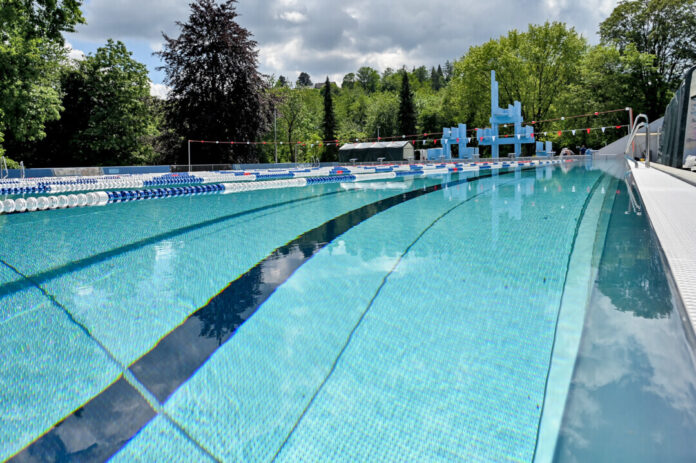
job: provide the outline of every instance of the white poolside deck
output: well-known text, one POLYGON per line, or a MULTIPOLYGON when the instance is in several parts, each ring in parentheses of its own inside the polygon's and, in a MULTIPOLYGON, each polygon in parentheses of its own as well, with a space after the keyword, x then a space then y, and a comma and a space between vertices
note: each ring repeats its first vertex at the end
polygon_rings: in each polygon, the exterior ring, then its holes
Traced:
POLYGON ((676 284, 692 326, 696 332, 696 186, 655 168, 647 168, 640 162, 637 168, 633 162, 629 162, 631 169, 645 206, 648 217, 657 235, 670 267, 676 284))

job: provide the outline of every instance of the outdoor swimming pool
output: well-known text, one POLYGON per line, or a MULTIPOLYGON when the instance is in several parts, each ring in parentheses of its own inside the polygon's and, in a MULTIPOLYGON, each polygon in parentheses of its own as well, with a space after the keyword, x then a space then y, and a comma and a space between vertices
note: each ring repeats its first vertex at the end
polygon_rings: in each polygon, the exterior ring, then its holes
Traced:
POLYGON ((0 353, 0 460, 33 461, 290 461, 569 461, 614 461, 646 440, 641 427, 651 427, 652 453, 637 452, 632 462, 664 455, 666 461, 686 460, 696 452, 691 439, 696 428, 696 369, 680 318, 645 217, 627 214, 626 191, 612 173, 622 175, 621 166, 575 162, 556 167, 469 172, 364 183, 343 183, 116 204, 101 208, 69 209, 0 216, 0 353), (626 429, 627 419, 641 426, 605 442, 610 430, 626 429), (632 396, 622 408, 611 398, 632 396), (667 388, 677 372, 679 387, 667 388), (614 374, 595 382, 597 372, 614 374))

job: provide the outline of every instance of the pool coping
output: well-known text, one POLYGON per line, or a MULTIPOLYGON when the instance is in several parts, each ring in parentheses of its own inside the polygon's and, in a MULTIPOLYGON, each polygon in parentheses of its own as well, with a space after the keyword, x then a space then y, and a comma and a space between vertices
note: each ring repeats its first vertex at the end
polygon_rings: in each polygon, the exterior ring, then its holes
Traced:
POLYGON ((675 295, 681 300, 677 303, 684 309, 690 330, 688 334, 693 343, 696 338, 696 279, 696 214, 687 212, 696 208, 696 186, 659 169, 645 167, 644 163, 629 163, 629 167, 636 185, 644 209, 652 229, 656 236, 668 268, 668 275, 675 285, 675 295))

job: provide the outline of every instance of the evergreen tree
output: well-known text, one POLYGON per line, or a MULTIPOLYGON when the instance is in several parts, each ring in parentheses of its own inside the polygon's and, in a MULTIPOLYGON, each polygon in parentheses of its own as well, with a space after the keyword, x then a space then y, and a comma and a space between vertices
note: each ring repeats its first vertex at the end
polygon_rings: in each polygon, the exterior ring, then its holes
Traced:
POLYGON ((322 158, 322 162, 329 162, 337 160, 338 147, 330 143, 335 139, 335 137, 337 124, 334 112, 331 86, 328 76, 327 76, 325 84, 322 89, 324 100, 324 116, 322 124, 323 133, 323 137, 326 143, 322 158))
MULTIPOLYGON (((191 4, 191 13, 187 23, 176 22, 182 30, 177 38, 171 38, 164 33, 165 44, 163 50, 157 53, 165 62, 166 82, 171 88, 167 118, 170 125, 181 136, 192 139, 254 141, 268 127, 271 119, 265 95, 266 85, 257 69, 258 51, 249 31, 237 24, 236 0, 226 0, 219 4, 212 0, 197 0, 191 4)), ((237 145, 229 146, 225 152, 221 146, 198 145, 192 159, 197 163, 210 163, 236 161, 253 161, 258 159, 254 145, 237 145)), ((179 151, 178 161, 186 160, 186 145, 185 140, 179 151)))
POLYGON ((453 74, 454 68, 453 64, 448 60, 447 60, 444 66, 443 74, 446 82, 449 82, 451 79, 453 74))
POLYGON ((442 70, 439 65, 437 71, 433 66, 431 69, 431 74, 430 78, 431 84, 431 88, 436 92, 443 88, 445 84, 443 75, 442 70))
POLYGON ((402 82, 400 94, 399 119, 399 129, 401 134, 408 135, 416 134, 416 129, 417 117, 412 93, 409 84, 408 73, 404 72, 402 74, 402 82))

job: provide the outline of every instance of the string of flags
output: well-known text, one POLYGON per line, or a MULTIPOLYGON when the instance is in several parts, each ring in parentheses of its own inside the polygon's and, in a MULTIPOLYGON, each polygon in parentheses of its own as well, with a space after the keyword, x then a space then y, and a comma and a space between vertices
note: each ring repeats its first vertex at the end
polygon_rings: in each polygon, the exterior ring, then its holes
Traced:
MULTIPOLYGON (((311 147, 340 146, 344 143, 363 143, 402 140, 421 144, 442 142, 440 136, 442 132, 427 133, 360 139, 360 138, 345 140, 298 141, 294 142, 250 141, 188 140, 189 143, 224 145, 266 145, 311 147)), ((532 132, 531 137, 547 137, 551 135, 561 136, 565 133, 575 134, 585 132, 589 134, 600 129, 603 134, 609 129, 617 130, 628 127, 628 124, 620 125, 546 131, 536 134, 532 132)), ((569 116, 565 116, 558 118, 527 122, 533 125, 548 122, 553 122, 585 117, 596 116, 630 110, 626 108, 569 116)), ((483 141, 485 137, 467 137, 467 144, 474 140, 483 141)), ((499 135, 500 138, 513 138, 514 134, 499 135)), ((473 133, 481 129, 468 129, 466 133, 473 133)), ((458 137, 456 143, 461 142, 458 137)), ((521 138, 520 133, 516 137, 521 138)), ((493 136, 492 141, 497 137, 493 136)))

